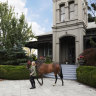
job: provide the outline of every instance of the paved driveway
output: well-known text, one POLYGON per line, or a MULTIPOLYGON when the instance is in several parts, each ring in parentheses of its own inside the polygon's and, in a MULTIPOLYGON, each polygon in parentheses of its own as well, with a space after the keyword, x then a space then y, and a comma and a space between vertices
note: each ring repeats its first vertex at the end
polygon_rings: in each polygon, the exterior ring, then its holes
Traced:
POLYGON ((55 86, 53 86, 54 82, 54 79, 46 78, 44 78, 44 85, 42 86, 40 86, 37 82, 36 80, 36 89, 29 89, 31 86, 29 80, 18 80, 14 81, 12 80, 8 80, 0 81, 0 96, 96 96, 96 89, 86 86, 75 81, 69 80, 64 80, 65 85, 63 86, 61 86, 61 81, 59 80, 57 81, 57 85, 55 86))

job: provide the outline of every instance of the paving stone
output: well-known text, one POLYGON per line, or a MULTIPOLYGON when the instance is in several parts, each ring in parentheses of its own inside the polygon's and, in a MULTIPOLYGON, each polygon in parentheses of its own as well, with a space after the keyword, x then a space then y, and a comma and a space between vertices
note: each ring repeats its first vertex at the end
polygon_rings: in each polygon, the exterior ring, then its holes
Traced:
POLYGON ((54 79, 50 78, 44 78, 44 82, 43 86, 40 86, 36 80, 36 89, 30 89, 31 85, 29 80, 8 80, 0 81, 0 96, 96 96, 96 89, 91 87, 89 87, 80 83, 76 82, 78 81, 72 80, 64 80, 64 86, 61 86, 61 81, 62 80, 58 79, 56 86, 53 86, 53 85, 55 81, 54 79))

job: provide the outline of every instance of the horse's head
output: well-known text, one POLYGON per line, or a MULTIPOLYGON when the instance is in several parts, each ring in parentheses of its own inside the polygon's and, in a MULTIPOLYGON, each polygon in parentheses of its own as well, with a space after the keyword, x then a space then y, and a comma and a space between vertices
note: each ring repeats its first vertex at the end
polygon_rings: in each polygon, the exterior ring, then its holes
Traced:
POLYGON ((29 59, 27 62, 27 68, 29 69, 31 66, 31 61, 29 59))

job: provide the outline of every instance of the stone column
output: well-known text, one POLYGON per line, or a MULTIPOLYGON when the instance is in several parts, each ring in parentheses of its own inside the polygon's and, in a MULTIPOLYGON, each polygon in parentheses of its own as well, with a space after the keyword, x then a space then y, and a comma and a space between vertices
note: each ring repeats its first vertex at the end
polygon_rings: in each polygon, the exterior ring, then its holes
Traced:
POLYGON ((59 54, 60 56, 60 51, 59 47, 60 47, 59 43, 59 39, 57 43, 56 41, 56 53, 55 62, 59 62, 58 63, 60 62, 59 57, 60 57, 59 54))
POLYGON ((53 26, 56 25, 56 2, 57 1, 53 0, 53 26))
POLYGON ((76 61, 76 65, 78 63, 77 59, 79 55, 80 48, 79 47, 79 43, 80 43, 78 39, 77 38, 76 36, 75 41, 75 51, 76 61))
POLYGON ((60 23, 60 9, 57 9, 56 12, 56 23, 60 23))
POLYGON ((78 19, 79 21, 83 21, 83 11, 82 4, 81 0, 78 0, 78 19))
POLYGON ((56 42, 56 37, 57 39, 55 31, 53 31, 53 62, 59 62, 59 38, 56 42))
POLYGON ((56 48, 55 35, 54 28, 53 31, 53 62, 55 62, 55 57, 56 51, 55 53, 56 48))

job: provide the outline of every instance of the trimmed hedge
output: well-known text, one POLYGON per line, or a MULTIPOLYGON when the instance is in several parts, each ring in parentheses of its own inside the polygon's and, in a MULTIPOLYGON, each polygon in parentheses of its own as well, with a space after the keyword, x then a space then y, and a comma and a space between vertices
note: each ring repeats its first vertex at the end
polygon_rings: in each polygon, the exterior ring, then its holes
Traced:
POLYGON ((29 77, 29 72, 27 68, 25 67, 27 66, 22 65, 24 66, 19 66, 5 65, 0 65, 0 79, 4 79, 13 80, 17 80, 28 79, 29 77))
POLYGON ((90 66, 79 66, 81 67, 77 68, 76 73, 77 71, 77 80, 80 82, 85 84, 96 88, 96 67, 90 66))

